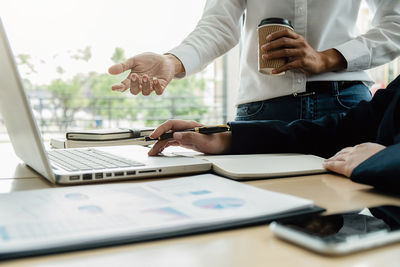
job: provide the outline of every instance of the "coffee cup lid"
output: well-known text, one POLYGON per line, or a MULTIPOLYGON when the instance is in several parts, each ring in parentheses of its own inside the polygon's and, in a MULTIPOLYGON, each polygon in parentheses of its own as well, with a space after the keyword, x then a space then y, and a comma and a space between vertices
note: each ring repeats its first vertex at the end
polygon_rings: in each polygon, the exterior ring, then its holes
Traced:
POLYGON ((293 28, 293 27, 290 20, 282 18, 265 18, 267 19, 263 19, 258 26, 260 26, 268 24, 282 24, 290 27, 293 28))

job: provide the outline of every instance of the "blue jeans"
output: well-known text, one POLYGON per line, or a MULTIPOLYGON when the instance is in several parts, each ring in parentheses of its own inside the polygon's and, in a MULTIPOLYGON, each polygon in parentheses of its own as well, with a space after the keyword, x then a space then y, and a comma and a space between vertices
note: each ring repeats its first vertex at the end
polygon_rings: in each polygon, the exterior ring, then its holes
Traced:
POLYGON ((296 96, 290 95, 266 100, 238 105, 235 121, 263 120, 281 120, 289 122, 299 119, 303 119, 312 120, 317 119, 325 115, 335 113, 344 113, 362 100, 370 101, 372 96, 367 86, 360 82, 354 82, 330 81, 326 82, 307 82, 307 91, 296 96))

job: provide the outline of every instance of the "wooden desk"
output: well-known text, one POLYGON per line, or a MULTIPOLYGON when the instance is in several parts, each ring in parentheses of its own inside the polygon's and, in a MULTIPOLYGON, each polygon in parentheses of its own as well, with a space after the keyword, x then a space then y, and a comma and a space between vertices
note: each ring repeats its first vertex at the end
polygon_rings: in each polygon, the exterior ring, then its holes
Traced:
MULTIPOLYGON (((48 266, 57 267, 75 266, 186 266, 285 266, 352 266, 356 267, 365 266, 400 266, 400 244, 394 244, 380 248, 340 257, 330 257, 322 256, 275 238, 269 230, 267 225, 256 226, 177 238, 112 247, 13 260, 0 262, 0 266, 48 266)), ((286 193, 314 200, 316 204, 324 207, 330 212, 334 212, 382 204, 395 204, 400 205, 400 197, 395 195, 387 195, 374 191, 368 186, 356 184, 345 178, 330 174, 253 181, 245 183, 262 188, 278 192, 286 193)), ((52 185, 33 172, 23 165, 14 161, 14 173, 32 173, 37 176, 21 178, 17 176, 9 178, 4 178, 0 169, 0 189, 1 193, 23 190, 51 187, 52 185), (21 172, 15 171, 21 168, 21 172)), ((0 144, 0 154, 8 150, 6 145, 0 144)), ((9 174, 8 170, 5 176, 9 174)))

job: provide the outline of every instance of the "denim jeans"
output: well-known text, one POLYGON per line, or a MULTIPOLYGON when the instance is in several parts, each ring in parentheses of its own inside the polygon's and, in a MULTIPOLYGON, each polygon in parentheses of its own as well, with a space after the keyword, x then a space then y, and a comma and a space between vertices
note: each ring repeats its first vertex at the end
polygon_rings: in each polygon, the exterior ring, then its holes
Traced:
POLYGON ((281 120, 289 122, 299 119, 303 119, 312 120, 317 119, 325 115, 335 113, 344 113, 362 100, 370 101, 372 96, 367 86, 360 82, 350 82, 332 81, 330 82, 311 82, 307 83, 307 92, 296 96, 291 95, 260 101, 250 103, 242 104, 237 107, 236 121, 263 120, 281 120), (316 85, 325 87, 323 88, 315 88, 316 85))

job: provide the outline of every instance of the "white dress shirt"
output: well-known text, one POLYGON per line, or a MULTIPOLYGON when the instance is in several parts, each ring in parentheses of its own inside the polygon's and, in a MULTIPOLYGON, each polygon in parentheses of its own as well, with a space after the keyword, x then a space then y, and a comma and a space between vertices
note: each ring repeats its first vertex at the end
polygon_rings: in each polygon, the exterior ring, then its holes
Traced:
POLYGON ((387 63, 397 57, 400 53, 400 0, 366 0, 374 15, 371 29, 364 34, 360 34, 356 24, 359 9, 362 0, 208 0, 201 19, 193 32, 177 47, 169 51, 182 61, 186 76, 201 70, 212 61, 234 47, 239 41, 242 34, 242 41, 240 81, 237 104, 246 103, 263 100, 305 91, 306 81, 343 81, 356 80, 368 83, 372 81, 365 70, 387 63), (340 72, 329 72, 312 76, 308 76, 298 71, 289 71, 283 76, 272 76, 259 73, 257 69, 257 48, 257 27, 261 20, 269 17, 279 17, 289 19, 294 27, 296 33, 301 34, 316 51, 322 51, 332 48, 337 49, 347 61, 347 69, 340 72), (241 31, 241 16, 246 11, 243 31, 241 31))

